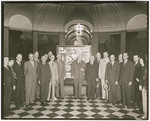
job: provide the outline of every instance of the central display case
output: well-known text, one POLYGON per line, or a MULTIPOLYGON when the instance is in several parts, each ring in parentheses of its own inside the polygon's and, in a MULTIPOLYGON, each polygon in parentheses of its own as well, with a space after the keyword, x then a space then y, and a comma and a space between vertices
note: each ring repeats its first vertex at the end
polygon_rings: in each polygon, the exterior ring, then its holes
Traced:
POLYGON ((57 46, 57 53, 61 54, 62 56, 62 58, 65 63, 66 75, 66 79, 70 79, 72 78, 71 71, 71 63, 75 60, 77 59, 78 55, 82 55, 82 59, 85 63, 89 62, 89 59, 92 54, 92 50, 91 45, 75 46, 70 45, 68 46, 69 45, 66 45, 62 46, 57 46))

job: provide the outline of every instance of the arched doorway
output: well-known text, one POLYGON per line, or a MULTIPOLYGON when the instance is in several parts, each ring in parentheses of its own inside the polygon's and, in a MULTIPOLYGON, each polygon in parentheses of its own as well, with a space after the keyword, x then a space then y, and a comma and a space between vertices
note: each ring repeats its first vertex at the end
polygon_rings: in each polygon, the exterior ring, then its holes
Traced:
POLYGON ((8 23, 10 29, 9 30, 9 56, 13 58, 15 58, 18 53, 22 54, 23 55, 23 59, 26 60, 28 59, 28 54, 33 52, 33 48, 32 31, 32 24, 28 18, 22 15, 15 15, 11 17, 9 21, 9 25, 8 23))

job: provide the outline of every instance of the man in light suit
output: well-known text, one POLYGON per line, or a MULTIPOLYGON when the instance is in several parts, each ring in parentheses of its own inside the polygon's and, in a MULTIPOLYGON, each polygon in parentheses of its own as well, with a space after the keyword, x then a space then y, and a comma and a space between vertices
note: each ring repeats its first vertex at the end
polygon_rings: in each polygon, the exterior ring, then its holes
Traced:
POLYGON ((49 84, 49 92, 47 100, 49 101, 50 100, 51 90, 51 86, 52 88, 52 98, 53 100, 57 100, 57 98, 55 96, 55 90, 56 84, 58 81, 58 74, 57 65, 54 60, 55 60, 55 56, 53 55, 50 57, 51 61, 47 63, 49 63, 49 66, 51 71, 51 75, 52 77, 49 84))
POLYGON ((131 95, 132 85, 134 74, 134 66, 132 62, 128 60, 128 56, 129 57, 127 53, 124 53, 123 56, 123 60, 124 60, 121 68, 120 79, 122 90, 122 100, 123 106, 124 108, 126 104, 129 109, 131 105, 131 95))
MULTIPOLYGON (((98 78, 96 81, 96 90, 95 88, 96 93, 96 97, 101 99, 102 97, 102 93, 101 80, 98 78)), ((97 77, 98 75, 99 67, 101 58, 101 54, 98 52, 96 55, 96 57, 95 62, 97 66, 96 65, 97 69, 97 77)))
POLYGON ((116 56, 112 55, 110 57, 110 61, 112 62, 107 63, 106 69, 106 73, 105 77, 106 83, 108 83, 110 87, 110 89, 108 93, 109 93, 109 102, 111 102, 114 106, 117 101, 117 92, 116 92, 118 84, 119 77, 120 71, 119 63, 115 61, 115 57, 116 56))
POLYGON ((34 103, 35 97, 35 86, 37 82, 37 67, 38 65, 36 61, 34 61, 34 56, 31 52, 29 55, 29 61, 25 62, 24 67, 25 81, 25 85, 26 95, 25 93, 26 98, 25 96, 26 102, 26 106, 28 106, 30 104, 34 103))
POLYGON ((105 89, 103 87, 105 83, 105 72, 107 63, 110 62, 108 57, 108 53, 106 52, 103 53, 104 58, 100 60, 99 69, 99 79, 101 79, 102 93, 102 100, 106 100, 104 99, 108 100, 108 91, 105 91, 105 89))
POLYGON ((79 55, 77 60, 73 61, 71 67, 71 72, 73 79, 74 77, 74 82, 75 94, 75 98, 81 98, 82 86, 83 80, 85 80, 85 72, 86 66, 85 62, 81 60, 81 55, 79 55))
POLYGON ((59 55, 58 53, 56 63, 57 64, 58 76, 58 82, 56 84, 56 97, 61 98, 59 97, 64 98, 64 86, 65 72, 66 72, 65 69, 65 65, 63 59, 62 61, 62 57, 60 53, 59 55))

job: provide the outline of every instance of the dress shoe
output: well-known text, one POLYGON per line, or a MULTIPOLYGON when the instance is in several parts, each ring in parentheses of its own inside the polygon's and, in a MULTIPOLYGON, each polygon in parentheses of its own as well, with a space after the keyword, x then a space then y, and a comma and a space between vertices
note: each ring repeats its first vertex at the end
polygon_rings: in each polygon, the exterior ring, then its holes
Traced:
POLYGON ((90 100, 90 98, 87 98, 87 100, 90 100))
POLYGON ((55 98, 54 96, 53 100, 57 100, 56 96, 55 98))
POLYGON ((24 105, 27 107, 29 107, 29 103, 28 105, 24 105))
POLYGON ((115 105, 114 101, 112 104, 113 105, 115 105))

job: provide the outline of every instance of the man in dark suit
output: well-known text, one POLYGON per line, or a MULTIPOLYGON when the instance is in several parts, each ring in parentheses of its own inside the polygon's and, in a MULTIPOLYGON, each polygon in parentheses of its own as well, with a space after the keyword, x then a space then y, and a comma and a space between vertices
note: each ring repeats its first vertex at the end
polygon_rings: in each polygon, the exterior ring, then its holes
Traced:
POLYGON ((134 74, 134 67, 132 62, 128 60, 128 56, 129 57, 127 53, 124 53, 123 56, 123 60, 124 60, 121 70, 120 78, 122 90, 122 98, 123 108, 126 104, 129 109, 131 105, 131 93, 132 85, 134 74))
POLYGON ((14 96, 15 94, 14 98, 14 102, 15 106, 19 108, 19 107, 23 106, 24 96, 25 83, 24 70, 24 64, 22 62, 22 55, 21 54, 17 54, 16 61, 13 66, 14 71, 16 74, 16 79, 17 77, 16 82, 16 88, 15 92, 14 96))
POLYGON ((118 83, 120 70, 119 65, 119 63, 115 61, 115 57, 116 56, 112 55, 110 57, 110 62, 107 64, 106 69, 105 77, 106 83, 108 83, 110 87, 108 94, 109 96, 108 95, 109 99, 109 103, 110 102, 114 105, 117 101, 117 91, 116 93, 118 83))
POLYGON ((37 69, 38 65, 36 61, 34 60, 34 56, 31 52, 29 55, 29 61, 25 62, 24 66, 25 82, 25 87, 26 95, 25 93, 26 98, 25 96, 26 100, 26 106, 30 105, 28 104, 33 104, 35 99, 35 86, 37 82, 37 69))
MULTIPOLYGON (((38 100, 39 100, 40 96, 40 87, 38 83, 36 83, 35 86, 35 99, 38 100)), ((37 50, 34 54, 34 59, 37 63, 38 65, 40 63, 39 56, 39 52, 37 50)))
POLYGON ((79 55, 77 60, 73 61, 71 65, 71 72, 73 79, 74 77, 74 82, 75 94, 75 98, 81 98, 82 85, 83 81, 84 79, 85 81, 85 72, 84 74, 86 67, 86 65, 84 61, 82 61, 81 55, 79 55))
POLYGON ((51 77, 51 71, 47 62, 46 61, 46 57, 44 56, 41 57, 42 62, 39 63, 38 68, 38 83, 39 83, 41 87, 40 90, 40 95, 41 93, 40 97, 41 105, 43 105, 47 99, 49 91, 49 85, 51 77))
POLYGON ((133 80, 134 84, 133 86, 132 84, 133 88, 132 86, 133 90, 132 88, 133 99, 132 97, 134 103, 137 103, 138 106, 140 111, 142 112, 142 92, 143 91, 139 90, 140 85, 142 88, 142 67, 140 63, 139 64, 139 59, 138 55, 134 55, 133 57, 134 63, 135 61, 134 66, 134 82, 133 80))
POLYGON ((63 59, 62 61, 62 57, 61 54, 57 54, 57 60, 56 61, 58 73, 58 82, 56 84, 56 97, 60 98, 64 98, 64 85, 65 73, 66 73, 65 69, 65 65, 63 59))
POLYGON ((97 65, 95 61, 94 63, 94 56, 91 56, 90 59, 90 63, 89 61, 86 65, 85 78, 87 82, 87 100, 94 99, 95 94, 96 80, 97 79, 98 81, 98 76, 97 65))
POLYGON ((4 79, 2 81, 2 97, 3 95, 2 100, 3 98, 2 103, 2 108, 3 106, 2 111, 2 117, 4 118, 5 116, 9 116, 10 114, 10 107, 12 99, 12 94, 13 90, 14 86, 13 88, 14 79, 13 74, 11 69, 8 65, 9 59, 8 57, 4 57, 4 63, 3 72, 4 70, 3 75, 4 79))

